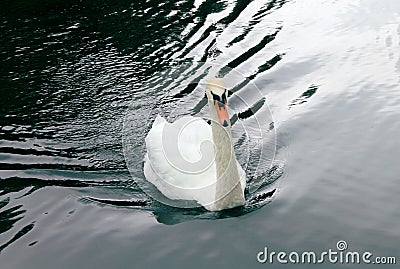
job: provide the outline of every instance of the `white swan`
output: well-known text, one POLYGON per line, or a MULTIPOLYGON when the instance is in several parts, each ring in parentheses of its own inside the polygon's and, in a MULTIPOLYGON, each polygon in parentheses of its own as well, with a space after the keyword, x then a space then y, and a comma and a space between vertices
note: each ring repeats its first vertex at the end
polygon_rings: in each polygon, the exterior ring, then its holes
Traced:
POLYGON ((244 192, 246 181, 245 173, 237 161, 232 145, 231 128, 227 110, 227 89, 222 78, 213 78, 206 86, 206 91, 211 119, 211 126, 201 118, 185 116, 172 123, 168 123, 163 117, 157 116, 145 140, 147 151, 144 166, 144 174, 147 180, 156 186, 160 192, 170 199, 195 200, 208 210, 215 211, 236 207, 245 204, 244 192))

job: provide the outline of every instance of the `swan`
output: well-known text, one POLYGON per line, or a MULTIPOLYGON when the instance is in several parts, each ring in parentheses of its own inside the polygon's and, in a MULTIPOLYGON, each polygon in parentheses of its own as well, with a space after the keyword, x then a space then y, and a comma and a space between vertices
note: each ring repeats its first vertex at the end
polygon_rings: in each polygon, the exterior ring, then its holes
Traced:
POLYGON ((145 139, 147 153, 144 158, 144 173, 146 180, 155 185, 160 192, 169 199, 180 200, 194 200, 210 211, 218 211, 243 205, 245 201, 244 192, 246 181, 246 175, 236 158, 232 143, 231 126, 227 108, 227 99, 228 93, 223 78, 214 78, 208 81, 205 89, 208 102, 211 121, 211 126, 200 117, 184 116, 172 123, 167 122, 164 118, 158 115, 145 139))

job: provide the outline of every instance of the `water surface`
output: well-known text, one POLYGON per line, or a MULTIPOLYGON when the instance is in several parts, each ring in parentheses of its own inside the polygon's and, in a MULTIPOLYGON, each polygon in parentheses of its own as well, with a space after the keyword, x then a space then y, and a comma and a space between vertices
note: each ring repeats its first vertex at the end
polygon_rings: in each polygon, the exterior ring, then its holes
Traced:
MULTIPOLYGON (((376 256, 396 256, 400 259, 399 199, 400 188, 398 184, 400 144, 398 137, 400 129, 400 3, 394 0, 324 1, 255 0, 251 1, 188 1, 168 2, 146 1, 19 1, 3 1, 0 13, 1 43, 0 113, 1 117, 0 142, 0 264, 2 268, 203 268, 207 266, 222 268, 242 267, 253 268, 271 266, 259 264, 255 257, 265 246, 276 251, 312 250, 319 252, 335 247, 338 240, 345 240, 352 251, 371 251, 376 256), (233 86, 233 91, 251 96, 250 85, 257 85, 266 101, 259 107, 269 106, 272 113, 277 147, 275 159, 285 164, 272 197, 262 197, 265 202, 250 210, 235 210, 219 213, 210 213, 203 210, 176 209, 154 202, 136 186, 124 160, 123 139, 127 111, 136 112, 134 119, 143 121, 141 110, 166 93, 162 87, 156 91, 154 85, 164 85, 168 72, 181 62, 188 63, 188 71, 197 69, 196 62, 211 62, 243 73, 244 81, 233 86)), ((201 114, 206 111, 201 104, 202 96, 189 88, 165 101, 172 106, 184 99, 192 114, 201 114)), ((147 128, 137 130, 137 141, 143 141, 147 128)), ((325 264, 324 268, 347 267, 343 265, 325 264)), ((196 81, 195 73, 188 72, 188 78, 196 81)), ((382 269, 396 267, 381 264, 382 269)), ((171 74, 171 85, 177 82, 171 74)), ((250 116, 239 119, 246 123, 250 116)), ((294 268, 310 268, 300 264, 294 268)), ((137 164, 143 157, 138 154, 137 164)), ((237 113, 246 111, 245 106, 237 113)))

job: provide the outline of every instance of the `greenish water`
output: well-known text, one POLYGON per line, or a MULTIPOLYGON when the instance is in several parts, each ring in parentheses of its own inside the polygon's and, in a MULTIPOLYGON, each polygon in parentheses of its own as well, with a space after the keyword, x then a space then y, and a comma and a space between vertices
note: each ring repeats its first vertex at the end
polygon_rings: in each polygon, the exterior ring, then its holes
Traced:
MULTIPOLYGON (((324 1, 255 0, 251 1, 72 1, 6 1, 0 10, 1 60, 0 97, 0 268, 9 268, 262 268, 310 268, 310 264, 259 264, 256 254, 266 247, 271 251, 314 251, 318 253, 336 248, 338 240, 345 240, 350 251, 371 252, 374 256, 397 257, 397 265, 356 265, 325 262, 322 268, 397 268, 400 258, 400 188, 398 183, 400 144, 398 137, 400 130, 400 3, 394 0, 324 1), (198 79, 199 62, 214 63, 243 74, 244 81, 233 82, 231 90, 244 96, 255 96, 251 88, 254 84, 263 94, 247 107, 237 106, 237 122, 249 125, 254 116, 247 111, 255 111, 265 126, 276 131, 275 174, 271 174, 265 164, 263 180, 275 182, 257 191, 244 207, 214 214, 201 209, 178 209, 154 201, 135 184, 142 176, 140 170, 144 154, 142 144, 150 123, 143 115, 162 95, 172 93, 162 101, 168 112, 174 110, 182 101, 190 114, 205 116, 203 96, 189 86, 175 92, 177 63, 184 62, 189 82, 198 79), (125 161, 123 141, 127 136, 138 145, 125 161), (268 105, 274 120, 263 115, 268 105), (133 123, 134 132, 126 130, 127 123, 133 123), (126 163, 137 165, 130 173, 126 163)), ((240 156, 245 147, 238 142, 235 148, 240 156)), ((233 131, 238 138, 242 132, 237 123, 233 131)))

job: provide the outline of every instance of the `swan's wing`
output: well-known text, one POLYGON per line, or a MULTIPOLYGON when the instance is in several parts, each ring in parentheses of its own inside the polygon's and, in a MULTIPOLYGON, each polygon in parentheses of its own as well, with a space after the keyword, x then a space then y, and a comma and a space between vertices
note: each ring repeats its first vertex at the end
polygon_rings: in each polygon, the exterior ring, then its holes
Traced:
POLYGON ((144 171, 146 179, 153 184, 166 196, 171 199, 197 200, 202 205, 212 202, 215 196, 216 170, 214 159, 214 150, 212 146, 212 136, 211 127, 202 119, 189 116, 183 117, 171 124, 158 115, 151 129, 146 137, 146 143, 147 153, 145 158, 144 171), (206 150, 201 150, 201 146, 206 146, 210 143, 206 150))
POLYGON ((166 121, 162 116, 158 115, 157 116, 154 122, 153 123, 152 128, 153 128, 158 125, 161 125, 166 123, 166 121))

